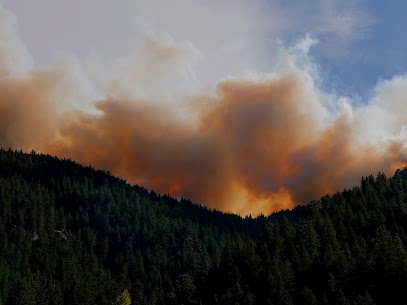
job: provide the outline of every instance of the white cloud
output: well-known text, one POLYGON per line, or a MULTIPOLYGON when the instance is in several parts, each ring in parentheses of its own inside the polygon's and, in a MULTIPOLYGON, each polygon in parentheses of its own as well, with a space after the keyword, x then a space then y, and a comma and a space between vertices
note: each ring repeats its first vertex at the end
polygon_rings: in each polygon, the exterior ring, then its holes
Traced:
POLYGON ((19 18, 22 35, 34 57, 42 64, 51 62, 57 52, 73 52, 80 58, 85 58, 90 54, 98 54, 107 65, 115 60, 131 53, 133 49, 145 43, 139 29, 146 27, 157 33, 167 33, 177 41, 189 42, 204 55, 200 71, 201 77, 206 80, 253 71, 269 72, 277 61, 274 48, 278 39, 290 44, 308 32, 320 42, 312 51, 319 55, 330 58, 347 55, 349 44, 362 37, 374 20, 365 10, 363 1, 347 0, 316 0, 304 1, 294 0, 289 2, 277 0, 217 0, 175 0, 171 1, 143 0, 129 1, 90 0, 81 2, 79 11, 77 3, 65 0, 38 0, 34 2, 22 0, 4 0, 5 5, 14 10, 19 18))
POLYGON ((18 74, 24 73, 31 68, 33 64, 31 56, 27 50, 24 44, 17 33, 17 19, 15 15, 10 11, 3 8, 0 3, 0 61, 1 65, 0 68, 5 70, 9 73, 18 74))

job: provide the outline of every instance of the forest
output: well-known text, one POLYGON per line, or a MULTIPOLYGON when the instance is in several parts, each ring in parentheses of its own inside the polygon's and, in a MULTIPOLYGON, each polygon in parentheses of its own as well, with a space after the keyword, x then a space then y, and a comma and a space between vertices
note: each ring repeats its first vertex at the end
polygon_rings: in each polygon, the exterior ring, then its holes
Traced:
POLYGON ((407 304, 407 169, 398 169, 392 177, 386 177, 383 173, 362 177, 359 186, 321 198, 306 205, 256 218, 239 216, 212 210, 183 198, 178 199, 127 183, 108 172, 81 165, 73 161, 42 154, 0 149, 0 304, 45 304, 110 304, 196 304, 201 305, 336 304, 340 305, 407 304))

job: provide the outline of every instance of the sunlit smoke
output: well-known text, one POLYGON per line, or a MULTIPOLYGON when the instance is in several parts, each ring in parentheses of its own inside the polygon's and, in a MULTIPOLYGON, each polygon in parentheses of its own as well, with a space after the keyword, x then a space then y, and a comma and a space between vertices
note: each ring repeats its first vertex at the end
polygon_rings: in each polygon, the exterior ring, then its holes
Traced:
POLYGON ((318 68, 308 56, 308 51, 316 41, 308 35, 293 46, 286 46, 282 43, 276 44, 274 63, 271 73, 256 73, 243 69, 241 74, 213 80, 213 86, 200 85, 198 64, 206 54, 188 41, 178 42, 168 34, 160 35, 146 31, 142 45, 132 56, 119 62, 109 75, 98 78, 74 59, 50 68, 38 68, 30 66, 31 58, 18 36, 11 13, 1 8, 0 21, 0 67, 0 146, 49 153, 108 170, 114 174, 162 193, 189 198, 210 207, 233 213, 258 215, 306 203, 321 196, 357 184, 361 176, 381 171, 389 174, 406 161, 406 142, 407 111, 404 106, 407 93, 407 76, 398 76, 378 84, 370 101, 355 106, 351 97, 345 97, 322 90, 319 84, 318 68))

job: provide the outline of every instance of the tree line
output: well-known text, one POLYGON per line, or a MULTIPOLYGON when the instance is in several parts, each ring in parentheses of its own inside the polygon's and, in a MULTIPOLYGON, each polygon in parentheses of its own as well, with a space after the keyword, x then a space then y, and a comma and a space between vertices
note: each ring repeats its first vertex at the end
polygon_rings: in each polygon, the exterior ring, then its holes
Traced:
POLYGON ((184 199, 175 199, 138 186, 132 186, 106 172, 47 155, 0 149, 0 304, 117 304, 118 300, 130 301, 134 304, 401 304, 407 304, 407 253, 407 169, 399 170, 390 178, 382 174, 362 178, 360 186, 322 198, 307 205, 257 218, 239 216, 208 209, 184 199))

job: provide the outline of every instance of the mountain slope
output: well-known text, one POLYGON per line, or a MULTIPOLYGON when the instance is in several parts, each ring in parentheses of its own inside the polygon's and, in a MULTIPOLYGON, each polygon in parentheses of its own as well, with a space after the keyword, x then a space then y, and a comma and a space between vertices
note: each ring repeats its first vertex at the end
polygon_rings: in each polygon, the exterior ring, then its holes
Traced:
POLYGON ((50 156, 0 150, 0 200, 1 204, 0 225, 0 293, 3 304, 38 304, 109 304, 122 289, 126 288, 144 304, 164 299, 171 290, 178 276, 188 271, 204 268, 219 261, 222 249, 226 244, 238 239, 250 240, 262 231, 262 222, 209 210, 182 199, 178 201, 167 196, 160 196, 137 186, 133 187, 103 171, 81 166, 68 160, 60 160, 50 156), (48 300, 37 299, 46 295, 48 300))
POLYGON ((204 295, 208 296, 204 303, 216 304, 214 296, 219 304, 297 304, 407 304, 407 249, 407 169, 396 171, 394 177, 386 178, 384 174, 362 178, 360 186, 331 196, 327 196, 301 209, 301 215, 298 221, 291 221, 284 217, 279 221, 270 223, 266 226, 264 235, 254 245, 241 243, 225 249, 220 265, 211 270, 208 277, 210 285, 204 295))
POLYGON ((407 170, 398 170, 394 177, 386 178, 383 174, 362 178, 360 187, 325 197, 306 206, 254 219, 212 211, 183 199, 179 201, 168 196, 162 196, 138 186, 132 186, 106 172, 49 156, 0 149, 0 304, 111 304, 123 291, 128 290, 134 304, 407 304, 407 293, 404 288, 407 283, 407 170))

